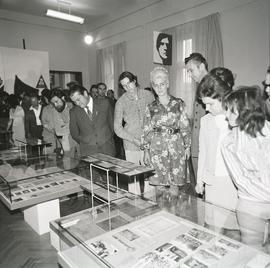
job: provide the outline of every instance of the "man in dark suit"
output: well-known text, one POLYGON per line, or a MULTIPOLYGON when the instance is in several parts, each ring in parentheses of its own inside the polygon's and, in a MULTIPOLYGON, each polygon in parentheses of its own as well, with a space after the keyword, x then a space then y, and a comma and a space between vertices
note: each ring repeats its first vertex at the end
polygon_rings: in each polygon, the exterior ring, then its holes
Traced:
POLYGON ((75 105, 70 111, 70 131, 72 138, 80 144, 81 155, 89 155, 97 153, 102 153, 110 155, 115 157, 115 147, 113 138, 114 130, 114 125, 112 106, 108 98, 98 98, 94 99, 88 95, 86 89, 79 85, 76 85, 71 88, 70 93, 70 97, 75 105))
POLYGON ((30 98, 30 102, 31 104, 30 109, 26 111, 25 116, 25 132, 26 138, 41 139, 43 138, 42 135, 43 128, 41 120, 42 109, 42 105, 39 104, 38 97, 36 94, 32 94, 30 98))

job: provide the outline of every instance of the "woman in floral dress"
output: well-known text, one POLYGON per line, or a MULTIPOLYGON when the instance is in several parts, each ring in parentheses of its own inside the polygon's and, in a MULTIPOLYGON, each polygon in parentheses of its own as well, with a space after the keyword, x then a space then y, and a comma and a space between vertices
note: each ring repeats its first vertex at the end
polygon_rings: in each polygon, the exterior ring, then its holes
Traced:
POLYGON ((180 187, 185 184, 185 158, 189 155, 191 143, 191 134, 189 122, 187 116, 184 102, 180 99, 172 96, 168 94, 169 82, 168 71, 162 67, 155 67, 150 75, 151 83, 154 90, 158 96, 155 101, 148 105, 146 109, 146 114, 144 119, 143 142, 145 150, 144 157, 144 161, 146 165, 151 164, 155 170, 155 175, 149 179, 150 184, 154 186, 158 186, 162 188, 169 188, 170 192, 177 194, 180 187))

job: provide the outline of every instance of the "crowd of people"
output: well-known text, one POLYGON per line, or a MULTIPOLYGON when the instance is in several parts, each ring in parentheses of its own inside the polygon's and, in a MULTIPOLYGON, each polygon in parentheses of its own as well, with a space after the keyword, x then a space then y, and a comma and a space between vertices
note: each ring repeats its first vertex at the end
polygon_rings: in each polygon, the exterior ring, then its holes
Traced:
MULTIPOLYGON (((256 244, 261 244, 265 229, 264 223, 270 216, 270 131, 269 114, 270 70, 269 68, 262 88, 255 86, 234 87, 234 75, 230 69, 218 67, 208 71, 207 61, 200 53, 192 53, 185 61, 187 72, 197 85, 197 97, 194 103, 194 117, 192 121, 187 117, 185 101, 169 94, 169 74, 166 68, 159 66, 152 70, 149 77, 151 88, 142 89, 136 75, 127 71, 121 73, 118 80, 119 88, 126 92, 116 101, 113 90, 107 90, 106 83, 99 83, 87 89, 77 83, 70 84, 68 97, 60 88, 42 90, 41 97, 24 93, 20 96, 1 94, 1 113, 5 113, 8 118, 7 128, 11 128, 13 133, 13 143, 22 138, 32 138, 43 139, 52 143, 51 151, 58 148, 60 143, 65 154, 72 156, 79 155, 84 156, 96 153, 102 153, 122 158, 137 164, 153 166, 155 173, 149 180, 149 184, 155 188, 157 196, 165 190, 177 196, 186 182, 185 160, 192 157, 194 167, 197 172, 197 183, 195 188, 198 194, 204 194, 207 202, 238 212, 233 217, 217 214, 212 207, 205 215, 205 221, 209 226, 213 225, 230 230, 240 229, 243 239, 256 244), (254 215, 254 220, 247 220, 247 214, 254 215)), ((144 193, 144 177, 140 181, 140 192, 144 193)))

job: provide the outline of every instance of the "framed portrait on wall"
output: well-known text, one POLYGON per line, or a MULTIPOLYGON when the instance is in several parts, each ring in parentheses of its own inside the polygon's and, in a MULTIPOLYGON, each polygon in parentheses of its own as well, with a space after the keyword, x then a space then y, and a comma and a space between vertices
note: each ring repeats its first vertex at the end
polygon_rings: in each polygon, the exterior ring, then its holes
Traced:
POLYGON ((153 62, 156 63, 164 65, 172 65, 172 35, 160 32, 154 31, 153 34, 153 62))

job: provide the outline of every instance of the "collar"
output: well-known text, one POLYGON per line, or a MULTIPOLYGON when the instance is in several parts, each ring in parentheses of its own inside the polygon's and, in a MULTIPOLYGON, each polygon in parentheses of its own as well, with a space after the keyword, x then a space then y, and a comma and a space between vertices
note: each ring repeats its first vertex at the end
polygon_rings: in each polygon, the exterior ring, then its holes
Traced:
POLYGON ((135 95, 128 92, 126 92, 127 96, 130 100, 136 100, 140 99, 140 93, 139 95, 140 89, 138 88, 136 88, 137 94, 135 94, 135 95))
POLYGON ((41 109, 41 105, 39 104, 37 109, 36 109, 32 106, 30 106, 29 110, 32 110, 35 111, 33 110, 38 111, 41 109))

